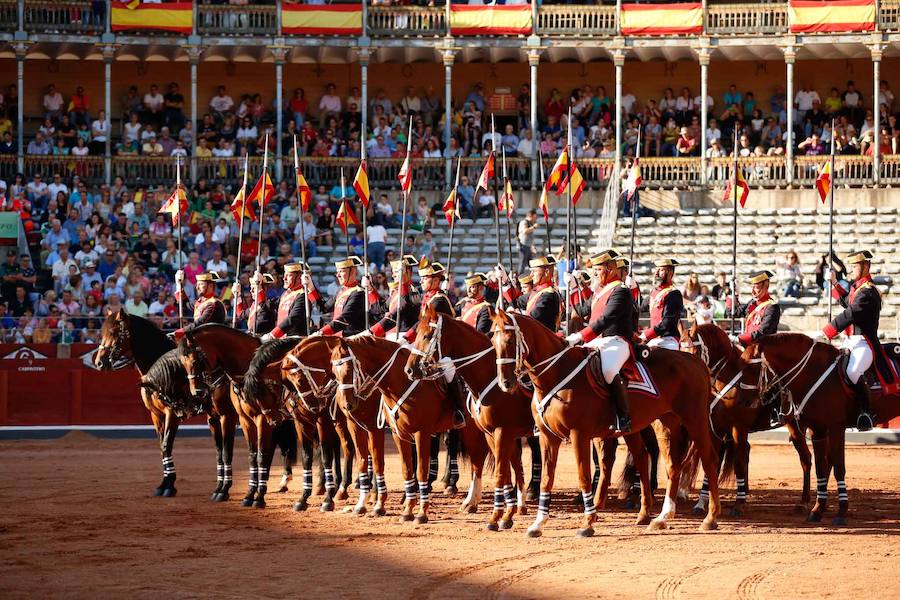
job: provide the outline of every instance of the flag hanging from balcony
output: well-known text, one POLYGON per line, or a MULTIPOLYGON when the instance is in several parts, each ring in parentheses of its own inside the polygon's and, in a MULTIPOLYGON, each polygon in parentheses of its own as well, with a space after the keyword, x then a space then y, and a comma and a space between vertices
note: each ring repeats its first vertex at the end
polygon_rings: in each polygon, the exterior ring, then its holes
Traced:
POLYGON ((729 179, 727 183, 723 197, 723 202, 732 202, 734 198, 735 190, 734 191, 735 179, 738 190, 738 200, 741 208, 744 208, 749 194, 749 186, 745 179, 741 169, 738 167, 729 179))
POLYGON ((352 184, 353 187, 365 208, 367 209, 369 204, 370 198, 369 180, 368 179, 366 161, 362 160, 352 184))
POLYGON ((478 189, 487 191, 491 182, 495 176, 495 157, 493 153, 491 153, 479 177, 476 188, 476 193, 478 189))
POLYGON ((561 195, 565 192, 568 175, 568 145, 561 152, 548 177, 545 188, 548 191, 555 190, 557 196, 561 195))
POLYGON ((347 201, 343 199, 335 220, 345 235, 348 235, 348 227, 350 223, 354 224, 358 228, 360 224, 354 210, 350 209, 347 201))
POLYGON ((827 33, 857 31, 874 31, 875 27, 876 9, 875 0, 831 0, 827 1, 809 0, 790 0, 788 10, 790 29, 791 33, 827 33))
POLYGON ((624 185, 624 189, 626 193, 626 198, 630 201, 642 183, 642 176, 638 158, 636 157, 630 169, 629 174, 624 185))
POLYGON ((138 3, 135 7, 134 2, 111 2, 111 31, 134 30, 157 30, 168 31, 190 35, 193 30, 193 7, 191 2, 176 2, 161 4, 148 4, 138 3))
POLYGON ((493 6, 481 5, 466 5, 452 4, 451 9, 450 22, 451 34, 460 36, 491 35, 528 35, 532 33, 532 10, 530 4, 493 6))
POLYGON ((511 181, 506 181, 504 192, 501 196, 499 206, 500 211, 505 210, 508 218, 511 218, 515 210, 515 202, 511 181))
POLYGON ((256 216, 253 211, 252 206, 246 200, 246 190, 245 186, 242 186, 232 201, 230 208, 235 221, 239 227, 243 227, 243 221, 244 217, 249 217, 252 221, 256 221, 256 216))
POLYGON ((816 188, 823 204, 826 202, 830 191, 833 184, 831 162, 829 159, 820 170, 815 182, 816 188))
POLYGON ((300 169, 296 168, 296 177, 299 200, 300 207, 303 212, 308 212, 311 202, 311 190, 300 169))
POLYGON ((622 4, 621 9, 621 35, 642 36, 659 36, 694 35, 703 33, 703 16, 702 3, 647 4, 622 4))
POLYGON ((362 9, 360 3, 348 5, 306 5, 282 3, 282 29, 284 34, 305 35, 362 35, 362 9))
POLYGON ((456 195, 456 188, 454 187, 450 192, 442 207, 444 213, 447 220, 448 224, 452 225, 454 216, 458 219, 460 215, 459 214, 458 205, 456 195))
POLYGON ((181 215, 188 211, 188 201, 183 186, 179 184, 173 192, 164 203, 158 212, 169 214, 174 228, 179 225, 181 215))
POLYGON ((262 174, 250 193, 248 200, 251 202, 258 202, 260 214, 264 213, 265 206, 275 194, 275 189, 271 179, 267 172, 262 174), (263 192, 263 187, 265 188, 263 192))

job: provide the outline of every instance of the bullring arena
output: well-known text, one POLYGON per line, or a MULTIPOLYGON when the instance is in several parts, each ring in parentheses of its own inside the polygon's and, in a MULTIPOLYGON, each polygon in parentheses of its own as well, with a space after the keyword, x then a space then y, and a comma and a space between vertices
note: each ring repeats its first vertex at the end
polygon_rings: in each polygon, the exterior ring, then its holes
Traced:
POLYGON ((899 0, 615 2, 240 1, 0 0, 0 593, 4 597, 194 597, 407 598, 868 598, 892 593, 900 520, 900 125, 900 5, 899 0))

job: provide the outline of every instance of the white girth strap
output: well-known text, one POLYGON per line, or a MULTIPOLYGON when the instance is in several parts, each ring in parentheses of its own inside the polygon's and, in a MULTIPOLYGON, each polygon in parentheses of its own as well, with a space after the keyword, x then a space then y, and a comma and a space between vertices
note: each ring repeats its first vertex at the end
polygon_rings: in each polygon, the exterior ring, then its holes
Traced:
POLYGON ((581 363, 551 389, 551 391, 544 395, 540 403, 537 407, 540 413, 542 414, 553 397, 557 393, 561 390, 584 369, 593 355, 593 353, 589 353, 581 363))
POLYGON ((804 396, 799 405, 796 407, 795 412, 796 416, 799 417, 808 401, 818 388, 823 384, 826 379, 836 367, 840 359, 838 358, 826 369, 814 384, 810 388, 804 396))
POLYGON ((737 384, 743 373, 740 370, 715 396, 712 402, 711 402, 709 410, 711 415, 716 405, 720 402, 719 401, 737 384))

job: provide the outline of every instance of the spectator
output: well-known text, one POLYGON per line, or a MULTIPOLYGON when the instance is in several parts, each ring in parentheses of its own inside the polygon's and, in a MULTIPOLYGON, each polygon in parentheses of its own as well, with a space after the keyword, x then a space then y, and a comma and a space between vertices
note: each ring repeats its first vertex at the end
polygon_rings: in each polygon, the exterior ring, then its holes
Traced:
POLYGON ((799 263, 798 256, 795 251, 791 250, 786 255, 783 261, 778 264, 778 278, 783 286, 782 295, 786 297, 800 298, 803 284, 803 277, 799 263))
POLYGON ((92 154, 101 155, 105 154, 106 142, 108 138, 110 125, 104 110, 99 110, 97 119, 92 122, 91 127, 91 144, 90 146, 92 154))
POLYGON ((43 106, 45 110, 45 117, 52 120, 54 123, 58 122, 62 114, 63 103, 64 101, 61 95, 54 84, 49 84, 46 92, 43 98, 43 106))
POLYGON ((321 98, 318 106, 320 113, 320 121, 326 121, 331 117, 339 117, 341 110, 341 101, 340 97, 336 95, 336 88, 334 84, 329 83, 326 87, 326 92, 321 98))
POLYGON ((75 94, 71 98, 69 103, 68 110, 70 121, 76 127, 80 125, 89 126, 90 122, 89 111, 89 102, 88 97, 82 86, 77 86, 75 94))
POLYGON ((367 226, 368 242, 368 259, 376 268, 379 271, 384 270, 387 236, 386 228, 381 224, 375 223, 367 226))
POLYGON ((28 144, 26 153, 30 155, 49 155, 51 152, 51 146, 45 139, 43 133, 37 132, 34 139, 28 144))
POLYGON ((517 234, 519 245, 519 259, 518 272, 523 273, 527 272, 529 265, 529 261, 534 257, 534 233, 538 226, 537 212, 533 209, 528 211, 526 218, 521 221, 518 226, 517 234))
POLYGON ((695 155, 696 141, 690 134, 687 127, 682 127, 680 131, 680 136, 677 141, 676 147, 678 157, 687 157, 695 155))
POLYGON ((213 112, 216 119, 223 121, 225 117, 234 111, 235 104, 231 96, 226 93, 226 89, 224 85, 220 85, 217 89, 216 95, 211 99, 209 105, 213 112))
POLYGON ((168 85, 168 91, 163 98, 163 118, 166 125, 173 131, 180 131, 185 123, 183 112, 184 104, 184 98, 180 91, 177 83, 173 82, 168 85))
POLYGON ((144 95, 143 102, 143 111, 142 120, 152 125, 157 128, 161 127, 163 123, 163 110, 165 101, 164 96, 160 93, 156 84, 152 84, 149 89, 148 93, 144 95))

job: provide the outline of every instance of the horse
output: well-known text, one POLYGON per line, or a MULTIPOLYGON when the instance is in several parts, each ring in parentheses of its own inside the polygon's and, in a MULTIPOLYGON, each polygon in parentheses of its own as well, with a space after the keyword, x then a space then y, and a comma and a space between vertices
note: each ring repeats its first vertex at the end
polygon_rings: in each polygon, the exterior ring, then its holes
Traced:
POLYGON ((276 412, 276 402, 282 401, 284 412, 290 416, 303 447, 304 479, 302 496, 292 505, 295 511, 305 511, 313 491, 312 478, 314 443, 318 440, 321 458, 324 499, 320 507, 321 512, 329 512, 334 510, 336 500, 348 499, 347 487, 352 483, 352 473, 354 446, 343 416, 321 408, 327 408, 333 395, 335 384, 326 377, 330 371, 330 348, 325 351, 325 364, 329 368, 316 377, 321 385, 312 392, 296 385, 283 376, 281 366, 282 360, 299 345, 315 338, 289 337, 267 341, 256 351, 244 376, 243 389, 244 397, 257 399, 263 411, 276 412), (284 388, 283 393, 267 392, 265 388, 274 389, 284 388), (342 447, 344 457, 343 472, 341 466, 342 447), (317 403, 311 403, 310 394, 317 403))
MULTIPOLYGON (((777 391, 788 391, 782 405, 789 405, 789 412, 803 430, 811 430, 817 485, 816 502, 806 517, 809 522, 820 522, 827 507, 828 483, 833 468, 838 492, 839 508, 831 523, 835 526, 846 526, 849 507, 849 499, 846 486, 845 441, 845 429, 856 424, 857 406, 853 393, 843 380, 840 351, 830 344, 816 342, 804 334, 784 332, 763 337, 746 348, 741 358, 751 363, 745 370, 741 382, 741 391, 754 390, 761 396, 777 391)), ((871 406, 879 421, 886 421, 900 415, 900 395, 885 396, 878 390, 873 390, 871 406)))
MULTIPOLYGON (((519 376, 528 373, 535 387, 535 412, 540 424, 544 469, 537 517, 526 533, 530 537, 539 537, 549 516, 549 508, 560 444, 565 439, 571 440, 577 462, 580 488, 585 504, 583 526, 576 533, 583 537, 592 537, 597 516, 591 492, 590 451, 592 439, 622 435, 611 428, 615 420, 615 411, 608 398, 604 385, 595 383, 595 375, 589 375, 592 353, 586 348, 570 348, 567 343, 534 319, 499 310, 493 319, 492 328, 500 388, 507 391, 517 384, 519 376)), ((689 354, 655 348, 642 363, 656 383, 657 393, 635 398, 631 403, 632 420, 637 431, 653 423, 667 465, 668 481, 663 507, 658 517, 649 522, 648 530, 665 529, 676 510, 676 498, 683 461, 689 441, 694 444, 705 472, 710 476, 710 500, 708 513, 700 526, 701 530, 715 530, 720 509, 717 482, 717 454, 707 419, 710 390, 708 369, 701 361, 689 354)), ((648 519, 652 501, 647 460, 637 460, 643 499, 637 523, 642 524, 648 519)), ((637 458, 642 451, 633 442, 635 438, 629 435, 625 440, 637 458)))
MULTIPOLYGON (((427 523, 430 505, 429 495, 431 490, 429 471, 432 434, 452 429, 455 407, 446 399, 445 386, 432 380, 418 379, 411 382, 403 371, 410 355, 408 350, 394 342, 369 336, 353 339, 340 338, 332 353, 332 371, 338 383, 337 400, 344 412, 354 413, 362 402, 376 389, 382 394, 376 423, 382 427, 386 421, 397 438, 404 442, 399 445, 405 478, 413 473, 412 443, 415 443, 417 463, 415 468, 417 477, 420 503, 414 521, 419 524, 427 523)), ((460 430, 462 443, 471 458, 472 481, 461 510, 474 513, 480 500, 481 480, 485 459, 489 453, 485 435, 468 419, 465 427, 460 430)), ((413 507, 407 495, 401 521, 409 520, 413 507)))
MULTIPOLYGON (((715 324, 693 325, 682 332, 681 346, 684 350, 699 356, 709 368, 716 394, 709 408, 711 428, 714 434, 723 441, 722 467, 719 484, 723 483, 732 471, 736 476, 736 499, 729 516, 742 516, 745 510, 747 497, 749 493, 749 432, 771 430, 767 409, 756 396, 748 398, 749 393, 742 395, 742 403, 737 401, 739 380, 742 370, 748 365, 741 359, 741 352, 729 339, 725 331, 715 324)), ((810 501, 810 476, 812 461, 805 437, 793 419, 787 419, 785 426, 788 431, 790 439, 798 454, 802 469, 804 482, 799 508, 805 511, 810 501)), ((704 480, 699 499, 694 508, 694 512, 705 511, 708 494, 708 481, 704 480)))
POLYGON ((261 345, 258 337, 224 325, 211 323, 186 332, 179 345, 182 363, 187 372, 191 394, 202 395, 224 377, 228 379, 232 402, 248 444, 249 454, 249 481, 248 490, 242 501, 242 506, 264 508, 269 474, 275 446, 273 428, 282 420, 280 414, 261 410, 260 405, 254 398, 245 398, 241 392, 242 379, 253 354, 261 345))
POLYGON ((172 453, 179 424, 183 418, 197 412, 206 412, 208 425, 216 445, 217 463, 217 484, 210 497, 213 502, 227 501, 232 481, 232 458, 236 419, 226 389, 214 388, 207 401, 201 403, 202 411, 192 400, 185 371, 181 366, 174 342, 150 320, 120 310, 110 314, 101 326, 100 343, 93 359, 94 366, 102 371, 117 370, 133 363, 141 377, 140 392, 142 402, 148 411, 157 436, 162 459, 163 479, 154 491, 154 496, 173 497, 178 493, 175 484, 177 476, 172 453))

